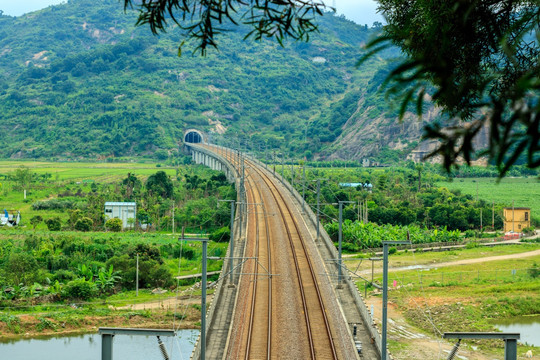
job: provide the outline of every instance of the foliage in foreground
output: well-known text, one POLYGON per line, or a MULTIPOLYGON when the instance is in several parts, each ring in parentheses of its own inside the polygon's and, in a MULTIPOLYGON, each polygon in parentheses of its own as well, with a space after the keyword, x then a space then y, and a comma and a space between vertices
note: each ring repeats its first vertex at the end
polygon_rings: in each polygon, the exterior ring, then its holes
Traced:
POLYGON ((447 169, 456 164, 461 155, 468 163, 478 153, 474 141, 484 127, 489 127, 489 145, 485 152, 496 165, 502 177, 523 153, 529 168, 540 167, 538 112, 540 83, 537 75, 540 68, 540 46, 535 38, 540 20, 540 9, 535 1, 434 1, 412 1, 405 3, 394 0, 379 0, 379 9, 388 21, 383 36, 371 43, 368 57, 391 45, 398 45, 408 58, 390 72, 385 82, 391 84, 389 92, 401 96, 401 117, 406 112, 408 104, 415 105, 419 117, 424 113, 424 101, 428 98, 449 114, 449 121, 425 125, 425 138, 440 140, 439 147, 430 155, 441 155, 447 169), (466 127, 461 123, 468 120, 466 127))

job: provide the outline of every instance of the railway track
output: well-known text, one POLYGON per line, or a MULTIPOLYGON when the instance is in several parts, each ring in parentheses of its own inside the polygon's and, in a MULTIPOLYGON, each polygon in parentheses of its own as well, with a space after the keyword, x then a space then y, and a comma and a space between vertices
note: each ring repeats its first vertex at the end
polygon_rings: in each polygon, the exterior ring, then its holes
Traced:
MULTIPOLYGON (((253 161, 245 159, 247 179, 245 184, 248 214, 246 257, 258 258, 245 264, 239 287, 240 294, 233 326, 237 329, 229 345, 227 358, 262 359, 291 358, 314 359, 339 359, 339 353, 332 334, 332 330, 306 241, 291 206, 274 178, 253 161)), ((212 148, 241 169, 238 157, 218 149, 212 148)))
POLYGON ((248 178, 246 190, 248 203, 251 203, 252 215, 255 225, 255 250, 256 262, 252 262, 253 273, 251 276, 251 306, 249 323, 244 354, 244 359, 270 359, 272 351, 272 280, 271 273, 272 269, 271 258, 271 241, 269 224, 266 219, 267 215, 260 190, 254 183, 252 179, 248 178), (264 233, 260 232, 264 229, 264 233))

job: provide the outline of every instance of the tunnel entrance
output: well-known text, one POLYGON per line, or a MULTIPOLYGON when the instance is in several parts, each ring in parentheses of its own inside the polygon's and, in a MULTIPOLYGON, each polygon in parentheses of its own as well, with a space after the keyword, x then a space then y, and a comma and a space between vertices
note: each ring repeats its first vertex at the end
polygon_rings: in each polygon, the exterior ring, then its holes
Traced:
POLYGON ((187 143, 201 143, 203 142, 203 138, 201 133, 197 131, 189 131, 185 134, 184 138, 184 142, 187 143))

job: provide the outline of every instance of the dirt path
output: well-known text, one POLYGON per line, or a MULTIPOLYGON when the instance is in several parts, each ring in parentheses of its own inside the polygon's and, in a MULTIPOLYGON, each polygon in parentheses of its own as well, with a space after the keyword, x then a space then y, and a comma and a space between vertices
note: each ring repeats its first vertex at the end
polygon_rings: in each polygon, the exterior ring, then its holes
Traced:
MULTIPOLYGON (((405 360, 432 359, 446 359, 453 346, 453 343, 428 334, 406 321, 403 310, 398 308, 396 304, 388 302, 388 338, 389 342, 398 342, 399 346, 393 346, 392 354, 394 359, 405 360)), ((516 254, 483 257, 426 265, 425 268, 463 265, 492 261, 507 260, 524 258, 536 256, 540 256, 540 250, 535 250, 516 254)), ((485 360, 500 359, 500 356, 487 355, 478 350, 473 350, 474 348, 462 345, 455 359, 468 360, 485 360)), ((382 314, 382 300, 380 296, 372 296, 365 300, 368 306, 373 309, 375 321, 380 330, 382 314)), ((438 302, 449 302, 449 299, 440 299, 429 297, 425 299, 433 306, 438 302)), ((409 266, 401 268, 393 268, 392 271, 398 271, 411 270, 409 266)), ((524 359, 524 354, 519 353, 518 359, 524 359)), ((368 274, 372 269, 361 271, 368 274)), ((383 270, 375 270, 379 273, 383 270)))
MULTIPOLYGON (((200 304, 201 302, 200 296, 190 296, 188 297, 182 297, 177 300, 176 301, 176 297, 171 297, 153 301, 148 302, 129 305, 115 308, 121 310, 146 310, 153 309, 174 310, 175 306, 179 309, 185 306, 191 305, 200 304)), ((211 303, 213 295, 207 295, 207 302, 211 303)))
MULTIPOLYGON (((527 257, 540 256, 540 249, 522 253, 485 257, 453 261, 420 266, 418 267, 423 269, 434 268, 438 268, 452 266, 471 264, 487 262, 493 261, 508 260, 525 258, 527 257)), ((401 267, 391 268, 388 270, 395 271, 406 271, 411 270, 410 265, 405 267, 401 267)), ((371 269, 361 270, 360 274, 371 274, 371 269)), ((382 273, 382 269, 375 269, 373 273, 382 273)))
POLYGON ((538 256, 540 255, 540 249, 533 251, 515 254, 503 255, 486 257, 454 261, 444 263, 440 263, 435 266, 442 267, 460 265, 470 264, 482 262, 496 261, 505 260, 518 259, 527 257, 538 256))
MULTIPOLYGON (((395 360, 411 360, 428 359, 432 360, 441 359, 446 359, 453 346, 450 342, 428 335, 420 331, 406 321, 404 317, 395 304, 389 302, 388 307, 388 340, 398 342, 403 345, 395 347, 392 353, 395 360)), ((490 357, 467 348, 466 346, 461 346, 458 354, 455 359, 466 360, 492 360, 493 356, 490 357)), ((382 299, 379 297, 371 297, 366 300, 369 308, 373 305, 375 321, 380 330, 382 312, 382 299)))

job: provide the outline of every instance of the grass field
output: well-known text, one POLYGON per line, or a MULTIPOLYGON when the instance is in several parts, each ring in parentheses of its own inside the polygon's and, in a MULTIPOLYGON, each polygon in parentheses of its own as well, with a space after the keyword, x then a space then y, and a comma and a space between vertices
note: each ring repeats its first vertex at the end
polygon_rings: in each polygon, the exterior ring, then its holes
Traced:
MULTIPOLYGON (((504 259, 486 262, 481 259, 488 256, 501 256, 528 252, 540 249, 540 244, 521 244, 515 245, 496 246, 491 248, 481 247, 443 252, 405 253, 391 255, 389 259, 390 268, 419 265, 425 268, 398 271, 390 269, 388 299, 392 309, 390 315, 393 321, 389 326, 391 336, 390 349, 398 359, 416 359, 411 355, 419 352, 418 346, 426 346, 426 342, 412 340, 400 335, 399 329, 404 323, 399 320, 405 319, 408 333, 423 333, 438 339, 441 332, 464 331, 499 331, 494 324, 518 316, 532 316, 537 314, 540 307, 540 277, 527 270, 540 265, 540 254, 519 259, 504 259), (466 259, 479 259, 477 263, 457 265, 448 262, 466 259)), ((469 357, 475 359, 500 358, 504 343, 499 341, 471 341, 467 344, 478 346, 474 353, 480 353, 486 357, 469 357)), ((350 270, 368 270, 369 274, 363 273, 367 279, 371 279, 371 262, 364 260, 359 264, 355 260, 345 263, 350 270)), ((375 307, 380 306, 380 291, 367 290, 368 299, 375 307)), ((531 346, 518 344, 519 354, 523 354, 528 350, 538 351, 531 346)), ((357 285, 360 292, 364 294, 364 281, 359 279, 357 285)), ((380 284, 382 280, 381 273, 376 273, 373 279, 380 284)), ((375 262, 376 269, 380 269, 380 262, 375 262)))
POLYGON ((495 201, 506 206, 512 206, 512 200, 516 207, 531 207, 531 215, 533 219, 540 219, 540 181, 536 178, 505 178, 499 182, 494 178, 467 178, 465 179, 455 179, 450 182, 437 182, 437 186, 445 187, 451 190, 458 189, 464 193, 475 196, 478 194, 479 199, 485 200, 489 202, 495 201))
POLYGON ((21 166, 25 166, 35 173, 40 174, 48 173, 52 175, 52 179, 60 181, 70 180, 74 181, 91 180, 98 182, 110 182, 126 176, 128 172, 145 177, 147 177, 159 170, 165 171, 169 175, 175 175, 175 169, 157 167, 155 163, 96 163, 74 162, 65 163, 47 162, 17 161, 0 161, 0 174, 6 174, 13 171, 21 166))
MULTIPOLYGON (((29 168, 32 172, 38 175, 48 173, 52 176, 46 183, 34 183, 27 190, 25 200, 23 191, 15 191, 13 182, 0 179, 0 212, 4 209, 21 211, 24 221, 35 215, 40 215, 44 217, 59 216, 63 221, 68 217, 67 212, 53 211, 33 211, 32 203, 42 200, 46 200, 67 189, 75 190, 80 188, 84 192, 89 193, 91 182, 100 183, 108 183, 119 182, 130 173, 134 174, 143 181, 149 176, 159 171, 164 171, 170 176, 175 176, 176 168, 158 167, 156 163, 93 163, 73 162, 65 163, 21 161, 0 161, 0 175, 5 175, 22 166, 29 168)), ((40 228, 45 228, 45 224, 41 224, 40 228)))

